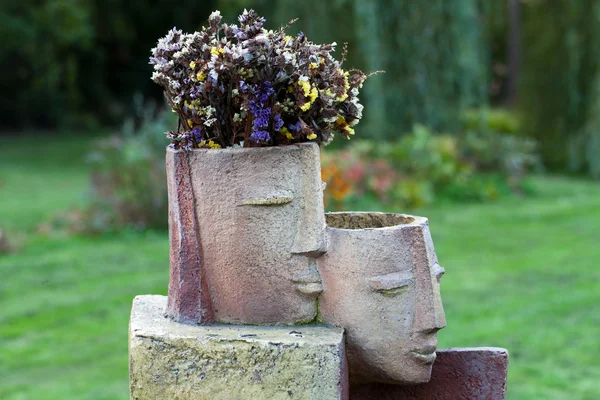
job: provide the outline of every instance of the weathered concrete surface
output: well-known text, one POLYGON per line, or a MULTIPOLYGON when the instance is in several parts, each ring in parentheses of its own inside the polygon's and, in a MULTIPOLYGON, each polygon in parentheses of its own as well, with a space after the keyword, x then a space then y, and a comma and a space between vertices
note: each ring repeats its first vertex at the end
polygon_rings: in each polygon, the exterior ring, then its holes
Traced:
POLYGON ((350 400, 504 400, 506 396, 506 389, 508 362, 508 350, 500 348, 456 348, 437 351, 437 359, 434 365, 430 382, 413 386, 404 386, 385 384, 369 384, 351 387, 350 400))
POLYGON ((314 260, 326 250, 325 227, 319 149, 316 144, 306 143, 297 145, 258 148, 213 150, 195 149, 190 152, 167 150, 167 168, 169 185, 171 248, 171 277, 169 289, 169 314, 174 320, 188 323, 192 320, 247 324, 295 324, 314 320, 317 311, 316 298, 322 289, 314 260))
POLYGON ((343 329, 320 326, 285 327, 241 326, 229 325, 195 326, 176 323, 165 317, 166 296, 139 296, 134 299, 130 323, 129 340, 131 399, 138 400, 166 399, 191 400, 245 400, 278 399, 335 400, 348 398, 347 370, 345 363, 343 329))
POLYGON ((429 381, 437 344, 436 332, 446 324, 439 288, 439 280, 444 271, 438 264, 426 218, 399 214, 369 213, 331 213, 326 215, 327 222, 328 250, 317 262, 324 290, 319 299, 320 318, 326 322, 346 329, 347 339, 347 350, 351 383, 368 382, 415 384, 429 381))

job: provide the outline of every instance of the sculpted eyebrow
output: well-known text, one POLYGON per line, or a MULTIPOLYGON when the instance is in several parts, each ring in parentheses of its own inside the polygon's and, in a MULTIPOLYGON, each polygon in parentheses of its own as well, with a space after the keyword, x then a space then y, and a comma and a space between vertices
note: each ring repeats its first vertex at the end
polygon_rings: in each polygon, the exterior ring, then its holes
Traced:
POLYGON ((402 288, 410 285, 414 283, 414 280, 412 272, 402 272, 392 273, 375 277, 369 279, 369 283, 372 290, 376 291, 381 292, 402 288))

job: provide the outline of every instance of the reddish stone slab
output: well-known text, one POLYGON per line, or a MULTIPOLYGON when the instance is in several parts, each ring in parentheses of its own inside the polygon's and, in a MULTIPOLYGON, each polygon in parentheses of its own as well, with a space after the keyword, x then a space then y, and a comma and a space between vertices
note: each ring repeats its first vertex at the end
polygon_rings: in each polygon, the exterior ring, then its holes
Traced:
POLYGON ((198 229, 194 206, 195 198, 191 181, 189 161, 189 155, 183 151, 172 151, 168 150, 166 156, 169 209, 170 265, 170 279, 169 283, 167 315, 178 322, 187 323, 207 323, 214 322, 214 314, 205 277, 203 273, 200 245, 197 233, 198 229))
POLYGON ((452 348, 437 351, 437 358, 432 371, 432 377, 430 382, 413 386, 402 386, 386 384, 369 384, 351 387, 350 400, 504 400, 506 395, 506 387, 508 363, 508 350, 500 348, 452 348))

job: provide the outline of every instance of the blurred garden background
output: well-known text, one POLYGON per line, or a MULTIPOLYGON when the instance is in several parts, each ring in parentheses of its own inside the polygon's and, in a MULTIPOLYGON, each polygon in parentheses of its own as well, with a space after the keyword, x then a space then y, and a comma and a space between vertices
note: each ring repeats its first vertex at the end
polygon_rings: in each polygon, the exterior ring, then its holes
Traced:
POLYGON ((215 8, 231 23, 244 8, 255 8, 273 29, 299 17, 291 29, 319 43, 348 42, 349 57, 344 66, 386 72, 369 78, 361 95, 366 114, 351 142, 338 138, 321 152, 328 210, 383 210, 428 216, 438 255, 447 272, 441 286, 449 326, 439 333, 440 347, 505 346, 510 352, 508 399, 600 399, 600 197, 600 0, 537 0, 203 0, 7 0, 0 3, 0 373, 0 399, 128 399, 127 325, 132 298, 139 293, 167 294, 168 252, 164 161, 165 131, 178 127, 172 113, 166 112, 160 88, 151 81, 150 48, 173 26, 188 31, 197 30, 215 8))

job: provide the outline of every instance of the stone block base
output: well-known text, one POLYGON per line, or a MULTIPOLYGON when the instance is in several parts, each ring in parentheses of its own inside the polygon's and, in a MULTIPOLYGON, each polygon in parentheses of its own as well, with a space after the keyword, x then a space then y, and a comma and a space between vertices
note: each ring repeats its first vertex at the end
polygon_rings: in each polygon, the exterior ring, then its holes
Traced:
POLYGON ((277 327, 237 325, 221 325, 195 326, 176 323, 165 317, 167 297, 147 295, 134 298, 129 330, 130 388, 131 399, 140 400, 164 399, 249 400, 270 399, 343 400, 348 398, 347 368, 345 358, 343 329, 319 326, 277 327))
POLYGON ((498 348, 452 348, 437 351, 437 358, 433 366, 431 381, 427 383, 413 386, 402 386, 382 384, 370 384, 352 387, 351 391, 350 400, 504 400, 506 395, 506 388, 508 361, 508 353, 506 349, 498 348))

